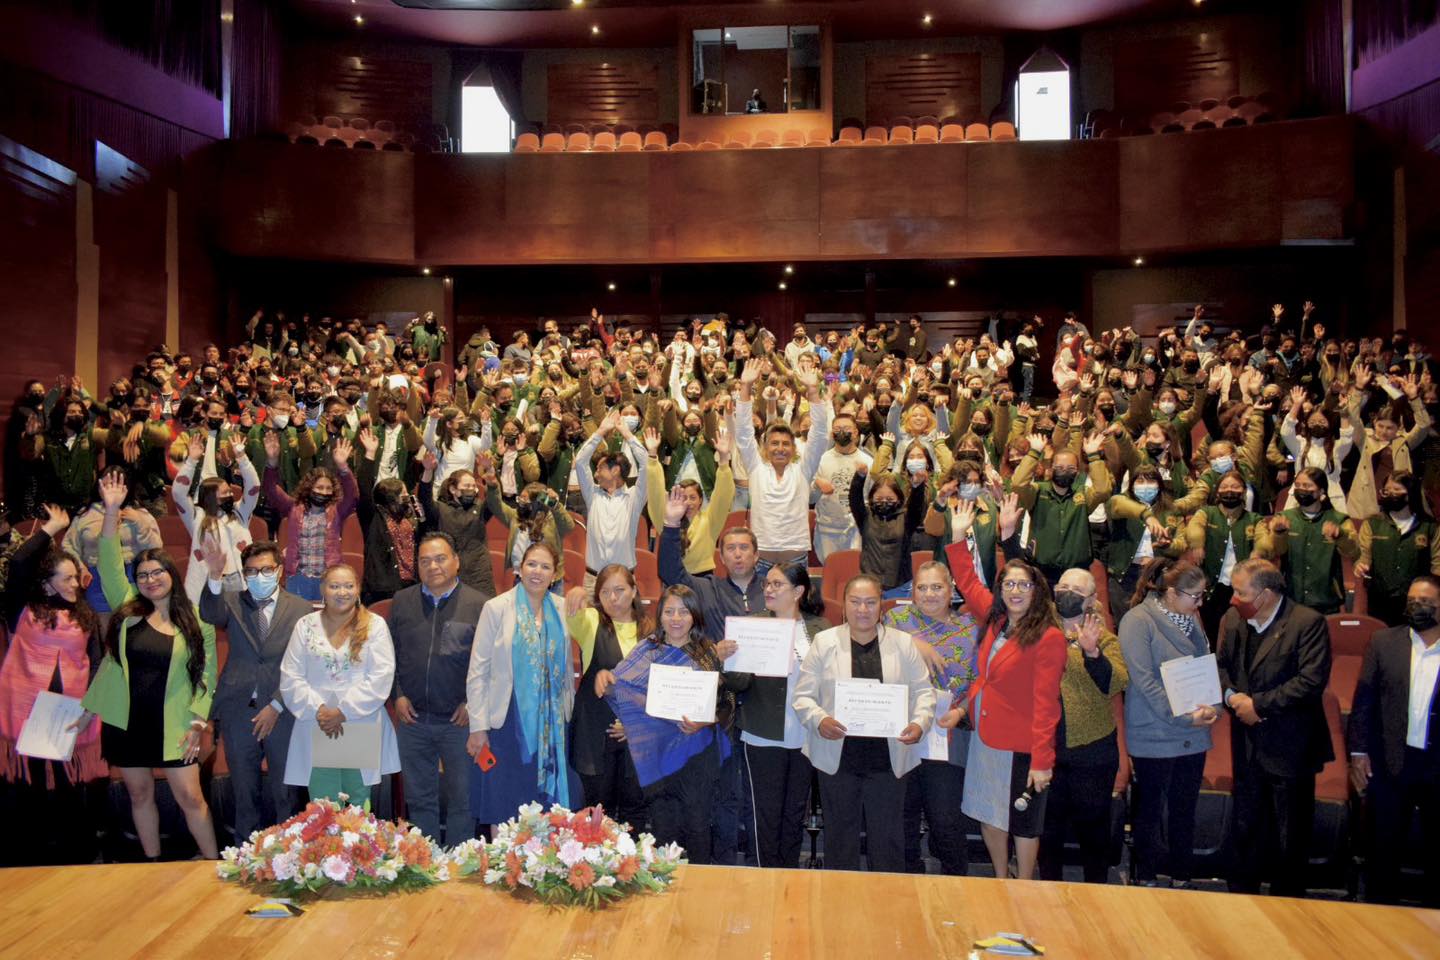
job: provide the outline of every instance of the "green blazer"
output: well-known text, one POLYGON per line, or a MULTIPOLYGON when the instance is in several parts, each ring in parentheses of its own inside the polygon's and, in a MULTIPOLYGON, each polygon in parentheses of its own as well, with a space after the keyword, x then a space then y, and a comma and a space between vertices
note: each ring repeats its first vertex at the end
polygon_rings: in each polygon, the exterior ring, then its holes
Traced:
MULTIPOLYGON (((175 634, 163 705, 164 727, 163 760, 182 760, 182 740, 194 719, 208 720, 217 679, 217 654, 214 628, 201 620, 205 661, 200 689, 191 688, 187 672, 188 650, 182 634, 175 634)), ((130 697, 127 645, 128 629, 140 621, 137 616, 125 619, 120 631, 118 645, 119 660, 107 651, 81 703, 84 709, 99 716, 103 722, 123 730, 128 728, 130 697)), ((100 538, 99 569, 103 593, 113 610, 137 596, 136 588, 126 579, 119 538, 113 535, 100 538)), ((184 590, 184 583, 172 583, 172 590, 184 590)))

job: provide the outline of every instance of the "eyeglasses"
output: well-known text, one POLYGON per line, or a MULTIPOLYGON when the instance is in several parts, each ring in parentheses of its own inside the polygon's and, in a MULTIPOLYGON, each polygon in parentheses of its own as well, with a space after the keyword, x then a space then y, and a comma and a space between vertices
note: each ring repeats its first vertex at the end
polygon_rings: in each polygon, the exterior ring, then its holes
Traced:
POLYGON ((1194 594, 1187 591, 1179 590, 1177 587, 1176 593, 1186 597, 1198 604, 1203 602, 1204 596, 1203 594, 1194 594))
MULTIPOLYGON (((245 577, 260 576, 272 576, 278 573, 279 567, 274 565, 261 568, 245 568, 242 572, 245 577)), ((422 558, 421 562, 423 565, 424 561, 422 558)))
POLYGON ((168 572, 163 568, 154 569, 142 572, 137 571, 135 578, 137 584, 149 582, 158 582, 168 577, 168 572))
POLYGON ((1002 588, 1005 590, 1017 590, 1021 592, 1028 593, 1032 591, 1035 585, 1033 581, 1021 581, 1010 579, 1002 581, 1002 588))

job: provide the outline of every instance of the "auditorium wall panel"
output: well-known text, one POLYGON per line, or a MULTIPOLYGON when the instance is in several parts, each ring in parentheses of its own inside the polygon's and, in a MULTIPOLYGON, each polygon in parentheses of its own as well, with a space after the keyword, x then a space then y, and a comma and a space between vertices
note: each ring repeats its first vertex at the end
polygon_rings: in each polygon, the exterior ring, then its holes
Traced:
POLYGON ((166 230, 167 190, 140 165, 103 145, 97 144, 94 239, 99 249, 99 341, 104 347, 98 352, 99 383, 90 386, 100 392, 118 377, 129 375, 134 362, 166 339, 166 230))
POLYGON ((587 111, 572 104, 559 102, 549 85, 556 69, 566 72, 598 67, 604 63, 625 76, 635 75, 653 81, 653 106, 648 99, 644 106, 655 113, 653 117, 619 118, 626 122, 677 122, 679 114, 677 95, 676 63, 673 51, 669 46, 660 48, 552 49, 546 48, 526 50, 523 54, 521 91, 527 120, 538 123, 579 121, 590 122, 583 114, 587 111), (555 108, 564 106, 558 114, 555 108))

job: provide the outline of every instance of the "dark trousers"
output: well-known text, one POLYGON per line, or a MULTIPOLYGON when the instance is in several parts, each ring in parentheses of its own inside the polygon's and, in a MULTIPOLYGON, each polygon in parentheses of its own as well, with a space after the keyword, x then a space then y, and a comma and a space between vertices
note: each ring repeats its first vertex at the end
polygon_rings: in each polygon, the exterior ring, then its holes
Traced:
POLYGON ((466 749, 469 734, 468 725, 456 726, 447 715, 421 714, 415 723, 396 723, 395 728, 403 778, 407 819, 431 839, 441 842, 440 799, 444 796, 446 813, 443 842, 446 847, 452 847, 475 836, 475 822, 469 804, 469 767, 472 763, 466 749))
POLYGON ((681 770, 647 787, 645 792, 652 831, 659 844, 678 843, 683 847, 689 863, 708 864, 712 861, 712 822, 713 800, 720 769, 719 742, 712 742, 711 746, 690 759, 681 770))
POLYGON ((1235 856, 1229 881, 1231 892, 1259 893, 1263 873, 1269 872, 1271 895, 1303 897, 1306 891, 1305 880, 1314 814, 1315 778, 1314 773, 1293 777, 1279 777, 1266 773, 1253 763, 1245 764, 1237 755, 1234 766, 1233 815, 1233 837, 1235 856))
POLYGON ((1046 880, 1063 880, 1064 847, 1068 834, 1076 839, 1080 850, 1085 883, 1106 883, 1109 873, 1111 841, 1111 800, 1118 764, 1118 757, 1114 762, 1089 765, 1074 765, 1058 760, 1047 792, 1047 808, 1038 857, 1039 878, 1046 880))
POLYGON ((1424 872, 1418 899, 1427 908, 1440 908, 1440 748, 1423 751, 1406 746, 1404 764, 1398 777, 1377 767, 1365 793, 1371 840, 1366 860, 1366 900, 1377 903, 1399 903, 1400 869, 1405 858, 1420 863, 1424 872), (1413 817, 1418 814, 1422 839, 1419 851, 1407 847, 1413 817))
POLYGON ((1132 563, 1121 578, 1107 571, 1108 605, 1113 621, 1117 626, 1125 613, 1132 606, 1131 600, 1143 566, 1138 563, 1132 563))
POLYGON ((589 775, 580 772, 586 806, 602 805, 608 815, 620 822, 629 824, 635 833, 646 829, 646 803, 629 750, 623 741, 609 740, 602 756, 598 773, 589 775))
POLYGON ((896 778, 889 767, 875 770, 847 770, 843 764, 836 774, 819 773, 819 779, 824 825, 825 869, 859 870, 860 866, 860 839, 862 827, 865 833, 869 869, 873 871, 903 872, 905 868, 903 823, 906 783, 896 778))
POLYGON ((1219 624, 1225 613, 1230 607, 1233 596, 1233 587, 1215 581, 1206 595, 1201 607, 1200 615, 1211 649, 1215 648, 1219 635, 1219 624))
POLYGON ((60 763, 22 756, 18 759, 27 766, 27 771, 17 771, 13 782, 0 781, 0 819, 13 825, 11 835, 0 849, 0 867, 82 864, 95 862, 101 850, 97 838, 106 820, 108 779, 71 783, 60 763), (23 772, 29 772, 29 781, 24 780, 23 772), (47 769, 52 783, 47 787, 47 769))
POLYGON ((301 809, 301 789, 283 783, 294 717, 288 710, 281 714, 269 736, 261 742, 254 737, 252 717, 264 706, 251 703, 225 709, 216 718, 225 752, 235 799, 234 834, 237 843, 247 840, 252 832, 285 820, 301 809), (261 760, 266 764, 265 784, 268 788, 268 805, 262 787, 261 760))
POLYGON ((1139 882, 1152 882, 1159 873, 1167 873, 1174 881, 1190 881, 1192 874, 1196 806, 1205 763, 1205 753, 1198 753, 1170 758, 1133 757, 1134 776, 1132 833, 1134 838, 1132 880, 1139 882))
POLYGON ((750 826, 750 854, 760 867, 798 868, 805 833, 804 822, 808 804, 812 766, 801 750, 741 744, 748 777, 753 814, 750 826))
POLYGON ((733 731, 719 734, 731 738, 731 754, 720 766, 713 800, 712 823, 712 862, 727 865, 734 865, 739 851, 739 831, 741 812, 741 776, 743 757, 737 734, 733 731))
POLYGON ((925 873, 921 852, 920 824, 922 813, 928 828, 928 843, 931 854, 938 860, 945 875, 962 876, 968 872, 966 837, 969 820, 961 813, 965 768, 945 761, 922 760, 919 766, 907 775, 904 820, 905 861, 907 873, 925 873))

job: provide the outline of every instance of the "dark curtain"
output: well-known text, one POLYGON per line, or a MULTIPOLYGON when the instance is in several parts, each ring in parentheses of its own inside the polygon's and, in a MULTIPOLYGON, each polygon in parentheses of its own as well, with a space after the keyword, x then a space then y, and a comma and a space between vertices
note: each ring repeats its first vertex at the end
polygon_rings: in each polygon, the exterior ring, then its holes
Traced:
POLYGON ((1440 22, 1440 0, 1357 0, 1353 3, 1355 66, 1362 66, 1381 56, 1440 22))
POLYGON ((283 43, 279 14, 269 0, 234 0, 234 13, 231 82, 231 138, 243 138, 275 128, 280 121, 280 101, 283 43))
POLYGON ((1303 116, 1345 113, 1344 90, 1346 66, 1343 45, 1343 16, 1341 0, 1306 0, 1302 14, 1300 45, 1303 59, 1303 84, 1301 102, 1296 112, 1303 116))
POLYGON ((133 53, 174 77, 218 96, 220 92, 221 56, 220 25, 220 0, 56 0, 11 0, 52 13, 60 13, 91 25, 104 39, 133 53))
POLYGON ((473 75, 487 73, 499 99, 513 120, 517 134, 534 128, 525 115, 522 93, 522 75, 523 51, 466 50, 452 51, 451 75, 456 81, 448 96, 450 134, 458 144, 461 138, 461 90, 473 75))
POLYGON ((1084 116, 1084 110, 1099 106, 1112 106, 1095 104, 1087 106, 1081 83, 1081 44, 1079 31, 1058 31, 1049 33, 1008 34, 1003 39, 1003 76, 1001 86, 1002 101, 989 112, 989 122, 1014 120, 1014 91, 1020 70, 1031 57, 1046 46, 1064 61, 1070 69, 1072 117, 1076 123, 1084 116))

